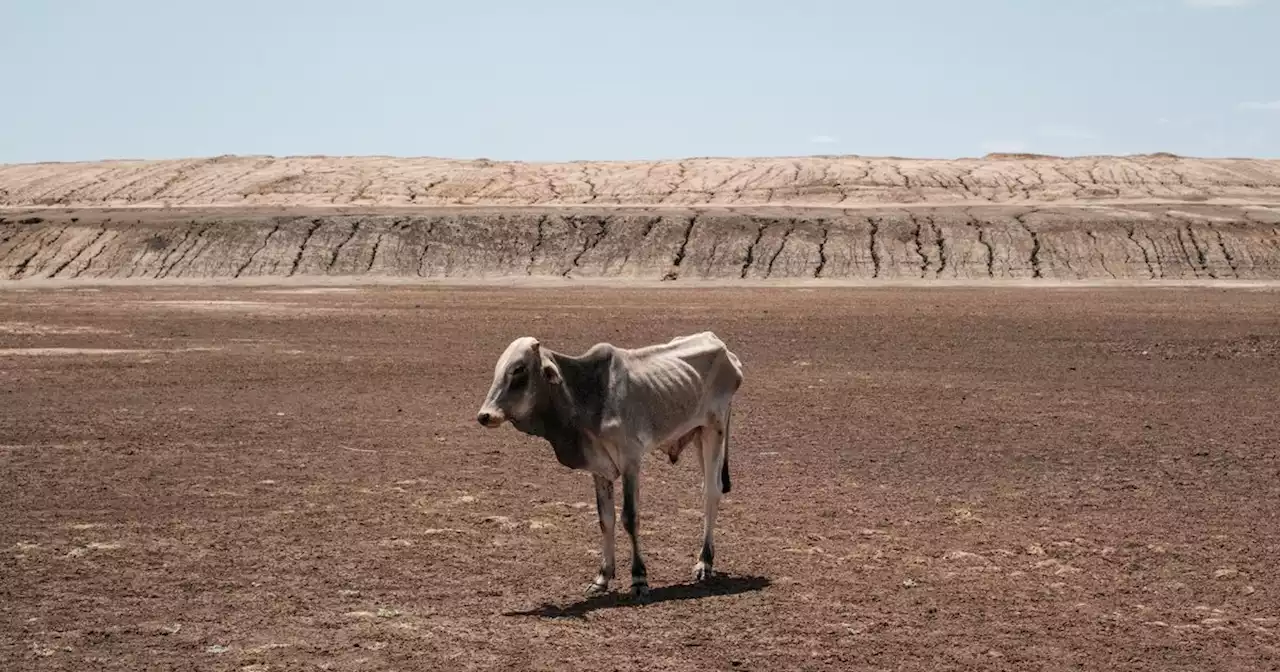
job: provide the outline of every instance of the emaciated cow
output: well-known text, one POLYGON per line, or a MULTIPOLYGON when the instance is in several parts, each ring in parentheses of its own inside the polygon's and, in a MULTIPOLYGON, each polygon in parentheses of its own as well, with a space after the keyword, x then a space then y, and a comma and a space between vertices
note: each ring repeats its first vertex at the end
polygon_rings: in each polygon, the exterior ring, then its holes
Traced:
POLYGON ((481 425, 494 429, 509 421, 520 432, 548 440, 560 465, 593 474, 602 545, 601 567, 586 591, 588 595, 606 593, 615 574, 615 525, 614 482, 621 476, 623 496, 622 519, 632 545, 631 590, 638 598, 648 595, 647 571, 638 540, 639 472, 643 455, 654 448, 666 453, 673 465, 686 446, 697 446, 703 475, 704 517, 702 546, 694 570, 694 581, 704 582, 712 578, 714 553, 713 533, 721 495, 729 493, 728 438, 732 401, 743 379, 740 361, 715 334, 709 331, 675 338, 668 343, 628 349, 601 342, 577 357, 551 351, 532 337, 517 338, 506 349, 495 366, 493 382, 476 418, 481 425))

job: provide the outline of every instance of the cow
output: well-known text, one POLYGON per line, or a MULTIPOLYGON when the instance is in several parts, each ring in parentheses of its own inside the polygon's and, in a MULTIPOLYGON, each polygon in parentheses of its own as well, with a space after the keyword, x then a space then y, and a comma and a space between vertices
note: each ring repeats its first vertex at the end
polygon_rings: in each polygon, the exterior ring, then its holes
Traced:
POLYGON ((585 591, 588 596, 606 594, 615 575, 615 481, 622 478, 622 520, 632 546, 631 594, 642 599, 649 595, 647 572, 638 537, 639 473, 643 456, 651 450, 664 451, 673 465, 686 447, 697 446, 703 478, 703 539, 692 576, 699 584, 713 579, 714 544, 713 533, 721 496, 731 491, 728 457, 731 404, 743 380, 740 361, 712 331, 676 337, 664 344, 625 348, 599 342, 577 357, 563 354, 542 346, 537 338, 526 336, 514 339, 497 361, 489 390, 477 414, 478 423, 492 429, 508 421, 517 431, 548 441, 560 465, 593 475, 598 519, 603 538, 600 568, 585 591))

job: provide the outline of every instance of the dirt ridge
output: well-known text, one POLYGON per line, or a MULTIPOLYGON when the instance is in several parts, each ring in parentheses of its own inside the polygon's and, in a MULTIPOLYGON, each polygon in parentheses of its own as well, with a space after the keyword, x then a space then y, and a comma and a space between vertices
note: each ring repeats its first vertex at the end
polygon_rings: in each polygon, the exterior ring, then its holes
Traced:
POLYGON ((648 280, 1027 280, 1280 280, 1280 209, 1191 205, 1178 207, 1080 208, 1013 207, 844 210, 755 209, 751 210, 541 209, 335 212, 191 211, 47 211, 0 223, 0 280, 86 280, 364 276, 398 278, 478 278, 511 276, 648 280))
POLYGON ((1033 155, 994 154, 983 158, 940 160, 834 156, 758 158, 693 158, 684 160, 539 163, 425 158, 296 156, 227 156, 174 160, 124 160, 0 165, 0 208, 65 207, 207 207, 448 206, 477 205, 530 206, 648 206, 687 207, 765 205, 820 207, 909 204, 1053 203, 1222 200, 1280 203, 1280 160, 1187 158, 1166 154, 1064 158, 1033 155))
POLYGON ((1280 160, 1191 159, 1167 155, 1059 158, 1028 155, 992 155, 981 159, 933 160, 839 157, 613 162, 533 163, 373 157, 220 157, 186 160, 0 165, 0 280, 301 278, 305 277, 436 278, 534 277, 680 281, 697 279, 772 280, 1280 280, 1280 160))

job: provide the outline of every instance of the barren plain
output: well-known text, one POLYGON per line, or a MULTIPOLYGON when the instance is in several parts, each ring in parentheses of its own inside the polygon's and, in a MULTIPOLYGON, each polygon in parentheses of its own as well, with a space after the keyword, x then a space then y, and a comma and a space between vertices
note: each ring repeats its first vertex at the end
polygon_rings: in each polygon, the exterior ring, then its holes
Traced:
POLYGON ((0 666, 7 670, 707 670, 1270 670, 1280 665, 1280 431, 1274 410, 1280 382, 1280 296, 1273 290, 1194 288, 701 288, 637 289, 117 287, 23 290, 0 292, 0 666), (580 596, 595 567, 598 537, 589 478, 558 466, 547 446, 509 430, 485 431, 473 418, 499 352, 513 336, 532 332, 560 351, 579 352, 597 340, 639 345, 703 329, 714 329, 742 357, 747 378, 735 408, 731 454, 734 487, 719 516, 716 565, 726 576, 710 590, 688 585, 701 526, 697 468, 647 458, 641 484, 641 525, 656 600, 646 605, 580 596))

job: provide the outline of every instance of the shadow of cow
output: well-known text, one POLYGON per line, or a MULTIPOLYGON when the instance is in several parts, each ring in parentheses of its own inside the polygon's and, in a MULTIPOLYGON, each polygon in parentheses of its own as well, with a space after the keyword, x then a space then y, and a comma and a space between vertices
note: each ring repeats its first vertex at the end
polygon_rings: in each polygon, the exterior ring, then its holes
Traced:
POLYGON ((525 611, 504 612, 503 616, 524 616, 544 618, 584 618, 586 614, 596 610, 623 607, 633 607, 663 602, 702 599, 707 597, 732 595, 763 590, 771 584, 768 578, 756 576, 732 576, 723 574, 706 583, 688 583, 653 588, 646 599, 633 599, 629 593, 613 593, 591 597, 566 606, 547 604, 525 611))

